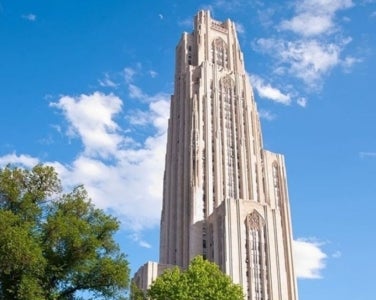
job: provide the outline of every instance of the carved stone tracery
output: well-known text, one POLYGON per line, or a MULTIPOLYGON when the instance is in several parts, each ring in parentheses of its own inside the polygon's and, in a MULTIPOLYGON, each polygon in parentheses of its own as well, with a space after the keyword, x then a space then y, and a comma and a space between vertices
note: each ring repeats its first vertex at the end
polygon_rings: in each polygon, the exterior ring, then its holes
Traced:
POLYGON ((228 76, 223 77, 221 80, 222 87, 226 90, 227 89, 229 89, 233 87, 234 85, 234 81, 231 77, 227 75, 228 76))
POLYGON ((212 51, 212 62, 217 64, 218 67, 227 68, 228 66, 228 51, 226 42, 221 38, 219 37, 212 41, 212 48, 211 53, 212 51))
POLYGON ((260 230, 265 224, 265 222, 261 215, 255 210, 247 216, 247 220, 246 220, 248 228, 252 229, 251 230, 255 229, 256 230, 260 230))

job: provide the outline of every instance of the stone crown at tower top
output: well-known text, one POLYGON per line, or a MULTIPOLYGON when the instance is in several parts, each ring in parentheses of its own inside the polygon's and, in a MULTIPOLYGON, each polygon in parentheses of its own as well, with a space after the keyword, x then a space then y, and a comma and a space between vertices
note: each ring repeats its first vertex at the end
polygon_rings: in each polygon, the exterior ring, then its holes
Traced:
POLYGON ((209 10, 202 10, 200 11, 199 11, 195 18, 195 28, 196 32, 199 27, 199 25, 205 24, 205 22, 208 22, 211 28, 214 28, 225 33, 230 29, 230 24, 234 22, 232 22, 228 18, 227 20, 222 22, 214 19, 212 18, 209 10))
POLYGON ((245 74, 244 62, 237 35, 235 23, 229 19, 223 21, 219 21, 212 18, 209 10, 200 10, 194 18, 194 30, 190 33, 183 33, 182 37, 177 47, 176 58, 177 56, 176 73, 179 78, 180 74, 188 71, 187 66, 197 67, 207 63, 215 67, 223 72, 233 72, 241 75, 245 74))

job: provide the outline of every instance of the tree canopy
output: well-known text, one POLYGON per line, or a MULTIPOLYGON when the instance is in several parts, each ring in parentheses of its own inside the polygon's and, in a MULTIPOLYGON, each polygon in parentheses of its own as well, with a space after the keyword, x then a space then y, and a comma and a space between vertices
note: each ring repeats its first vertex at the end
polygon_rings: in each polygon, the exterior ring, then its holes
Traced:
POLYGON ((223 273, 216 264, 203 259, 201 256, 198 256, 192 260, 187 270, 183 271, 176 267, 176 268, 165 271, 152 285, 147 293, 151 300, 171 300, 175 299, 186 300, 230 300, 243 300, 244 298, 242 288, 238 285, 233 283, 230 277, 223 273))
POLYGON ((10 166, 0 169, 0 299, 32 300, 67 300, 82 299, 83 295, 88 299, 121 299, 129 284, 129 266, 125 255, 121 253, 118 245, 113 238, 113 234, 119 229, 119 223, 114 217, 107 215, 101 210, 94 207, 89 198, 83 186, 78 186, 68 193, 62 193, 61 183, 55 170, 49 166, 38 165, 30 170, 10 166))

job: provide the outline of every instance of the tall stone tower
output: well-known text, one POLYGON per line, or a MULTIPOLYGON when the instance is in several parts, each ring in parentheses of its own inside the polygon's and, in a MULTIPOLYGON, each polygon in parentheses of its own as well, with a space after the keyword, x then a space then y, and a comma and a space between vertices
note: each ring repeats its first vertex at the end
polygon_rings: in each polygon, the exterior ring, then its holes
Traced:
POLYGON ((160 242, 160 265, 176 265, 185 269, 196 254, 217 263, 224 272, 231 276, 234 282, 242 285, 248 300, 296 300, 297 296, 292 254, 292 231, 284 159, 282 155, 270 152, 263 148, 260 124, 252 89, 246 73, 234 23, 230 21, 219 22, 211 18, 209 11, 200 11, 195 18, 193 33, 184 33, 176 49, 176 62, 174 94, 171 98, 171 108, 168 132, 160 242))

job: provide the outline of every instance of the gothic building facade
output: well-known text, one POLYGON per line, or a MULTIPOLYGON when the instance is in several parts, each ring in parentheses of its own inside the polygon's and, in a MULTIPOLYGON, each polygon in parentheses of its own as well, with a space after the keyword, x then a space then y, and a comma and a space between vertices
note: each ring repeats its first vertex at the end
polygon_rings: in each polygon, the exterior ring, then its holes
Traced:
POLYGON ((247 300, 297 300, 297 292, 292 253, 292 232, 285 166, 283 155, 264 150, 259 118, 253 92, 244 65, 243 55, 239 46, 235 25, 231 20, 219 22, 211 18, 210 11, 200 11, 195 18, 193 33, 184 33, 176 49, 175 87, 171 102, 164 182, 163 205, 161 219, 160 250, 160 263, 146 263, 136 274, 134 279, 144 289, 166 268, 174 264, 184 269, 197 254, 218 264, 223 272, 231 276, 234 282, 242 285, 247 300))

